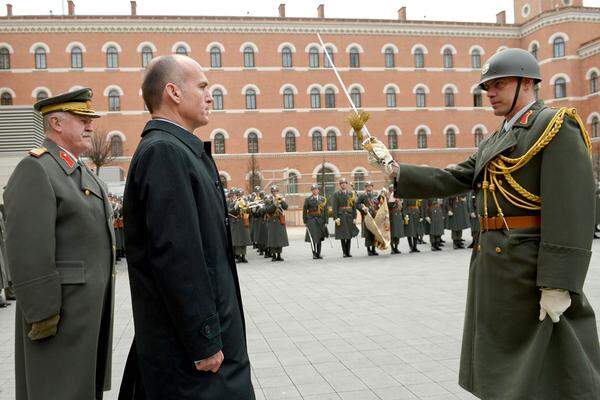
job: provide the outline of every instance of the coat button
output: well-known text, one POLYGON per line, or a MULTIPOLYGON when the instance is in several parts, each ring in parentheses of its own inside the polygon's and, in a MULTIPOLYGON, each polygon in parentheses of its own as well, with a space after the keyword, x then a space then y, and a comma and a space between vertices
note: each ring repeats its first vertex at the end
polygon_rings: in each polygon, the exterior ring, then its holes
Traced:
POLYGON ((89 196, 91 192, 89 191, 91 190, 86 189, 84 193, 85 193, 86 196, 89 196))
POLYGON ((503 250, 499 247, 496 247, 495 250, 496 253, 500 254, 502 251, 503 250))
POLYGON ((206 325, 204 328, 204 332, 206 335, 210 335, 211 333, 211 329, 209 325, 206 325))
POLYGON ((482 186, 482 184, 481 183, 477 183, 477 188, 481 188, 482 186))
POLYGON ((481 244, 477 245, 477 251, 480 252, 481 250, 481 245, 479 245, 481 244))

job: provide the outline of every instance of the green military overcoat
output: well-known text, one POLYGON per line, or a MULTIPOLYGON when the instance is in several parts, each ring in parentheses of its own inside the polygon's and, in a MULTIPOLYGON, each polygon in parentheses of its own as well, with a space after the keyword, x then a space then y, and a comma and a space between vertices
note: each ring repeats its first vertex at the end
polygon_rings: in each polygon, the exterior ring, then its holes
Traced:
POLYGON ((85 166, 79 166, 52 141, 46 140, 43 145, 47 151, 25 157, 16 168, 7 185, 4 196, 7 219, 7 251, 10 271, 17 299, 15 345, 16 400, 90 400, 96 398, 97 392, 110 389, 112 340, 112 324, 114 289, 114 239, 112 213, 104 184, 85 166), (27 336, 33 322, 43 320, 57 314, 61 315, 56 336, 34 341, 27 336))
POLYGON ((359 232, 354 223, 357 215, 356 208, 353 198, 353 192, 348 190, 346 191, 339 190, 334 193, 331 200, 333 216, 334 220, 339 218, 340 224, 335 224, 335 239, 351 239, 359 234, 359 232))
POLYGON ((402 210, 401 199, 396 199, 395 197, 394 201, 388 202, 389 215, 390 225, 390 235, 392 239, 405 237, 404 226, 404 219, 402 210))
POLYGON ((285 218, 281 219, 280 215, 284 215, 284 211, 288 209, 288 203, 283 199, 277 203, 277 200, 265 204, 265 212, 267 217, 266 221, 267 239, 267 247, 276 249, 289 246, 287 231, 285 222, 285 218))
POLYGON ((417 205, 417 200, 415 199, 405 198, 403 201, 403 212, 406 218, 407 223, 405 225, 405 233, 407 237, 417 237, 418 235, 419 227, 421 216, 419 207, 417 205))
POLYGON ((428 228, 426 230, 430 235, 437 236, 442 236, 444 233, 444 217, 442 209, 442 205, 443 201, 439 201, 435 198, 425 200, 427 208, 426 216, 430 218, 431 222, 427 223, 428 228))
POLYGON ((463 195, 451 197, 446 203, 447 223, 447 229, 454 231, 461 231, 471 227, 468 210, 468 206, 467 201, 463 195), (452 212, 453 215, 448 214, 452 212))
POLYGON ((367 208, 370 215, 374 218, 376 215, 379 205, 377 194, 373 191, 366 191, 359 195, 357 200, 356 209, 360 212, 361 216, 361 235, 365 240, 365 246, 369 247, 374 245, 375 238, 373 233, 367 229, 365 221, 366 216, 366 212, 363 210, 363 206, 367 208))
POLYGON ((306 198, 303 205, 303 222, 306 226, 305 242, 313 243, 315 245, 329 236, 327 225, 328 217, 328 210, 326 198, 320 195, 314 196, 311 195, 306 198))
POLYGON ((230 226, 232 242, 232 246, 237 247, 242 247, 247 246, 252 244, 250 237, 250 231, 249 227, 244 224, 243 216, 241 210, 237 205, 237 201, 228 201, 227 203, 230 220, 230 226))
MULTIPOLYGON (((512 177, 530 192, 541 195, 541 228, 482 231, 471 257, 459 379, 460 385, 483 400, 600 400, 600 351, 594 313, 582 289, 590 261, 594 208, 594 188, 590 155, 575 120, 566 117, 561 129, 550 143, 512 177), (556 325, 547 317, 542 323, 538 319, 540 308, 540 287, 568 289, 573 302, 556 325)), ((449 196, 475 189, 478 214, 483 214, 483 170, 487 163, 501 153, 510 157, 522 156, 540 136, 556 112, 538 102, 533 105, 528 116, 520 119, 509 132, 496 132, 482 142, 477 152, 456 167, 444 169, 402 165, 396 181, 397 195, 412 198, 449 196)), ((498 195, 499 203, 506 216, 530 215, 535 213, 514 206, 498 195)), ((492 200, 488 201, 489 216, 498 214, 492 200)))

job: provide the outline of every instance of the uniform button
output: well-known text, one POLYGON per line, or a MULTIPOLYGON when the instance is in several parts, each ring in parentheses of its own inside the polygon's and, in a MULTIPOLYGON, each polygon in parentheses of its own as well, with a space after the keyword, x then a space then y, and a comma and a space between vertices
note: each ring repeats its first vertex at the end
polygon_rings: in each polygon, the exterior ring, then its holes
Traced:
POLYGON ((482 184, 481 183, 477 183, 477 187, 480 188, 482 187, 482 184))
POLYGON ((206 325, 204 328, 204 332, 206 335, 210 335, 211 331, 211 329, 209 325, 206 325))
POLYGON ((481 250, 481 245, 478 245, 477 247, 477 251, 480 252, 481 250))
POLYGON ((85 193, 86 196, 89 196, 91 192, 89 191, 91 190, 86 189, 84 193, 85 193))
POLYGON ((496 247, 495 249, 496 253, 500 254, 502 251, 503 250, 499 247, 496 247))

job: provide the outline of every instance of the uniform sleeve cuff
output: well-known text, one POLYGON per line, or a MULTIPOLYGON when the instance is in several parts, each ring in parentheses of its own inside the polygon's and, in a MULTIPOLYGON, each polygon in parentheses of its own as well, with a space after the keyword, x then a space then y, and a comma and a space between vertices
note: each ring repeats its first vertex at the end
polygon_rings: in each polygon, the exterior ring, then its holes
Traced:
POLYGON ((537 287, 548 287, 567 290, 578 294, 582 293, 584 283, 592 253, 589 250, 541 242, 538 258, 537 287))

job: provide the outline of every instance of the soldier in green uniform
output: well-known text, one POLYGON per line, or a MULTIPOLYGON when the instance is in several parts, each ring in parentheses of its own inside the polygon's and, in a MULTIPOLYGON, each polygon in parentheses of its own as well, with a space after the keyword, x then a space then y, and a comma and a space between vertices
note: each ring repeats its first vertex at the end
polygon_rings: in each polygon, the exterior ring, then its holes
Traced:
POLYGON ((428 231, 430 236, 431 248, 432 251, 441 251, 441 237, 444 232, 444 218, 442 209, 443 199, 432 198, 425 201, 427 210, 425 220, 428 226, 428 231))
POLYGON ((289 246, 284 211, 288 209, 288 205, 285 199, 279 193, 279 188, 275 185, 271 185, 271 193, 266 202, 264 212, 265 212, 267 233, 267 247, 272 258, 272 261, 285 261, 281 256, 282 248, 289 246))
POLYGON ((370 180, 365 183, 365 192, 359 195, 356 204, 356 208, 361 212, 361 228, 362 236, 365 240, 365 245, 368 252, 368 256, 378 256, 374 242, 375 238, 372 232, 367 229, 365 222, 365 218, 367 213, 374 218, 379 208, 379 203, 377 199, 377 195, 373 190, 373 184, 370 180))
POLYGON ((495 114, 505 118, 500 128, 483 141, 476 153, 455 167, 443 169, 396 164, 384 144, 376 140, 369 143, 371 165, 376 165, 396 180, 396 192, 402 196, 411 197, 456 195, 474 189, 481 223, 481 232, 471 258, 459 378, 459 384, 479 398, 492 400, 597 400, 600 396, 600 349, 594 312, 583 291, 586 274, 590 263, 595 201, 591 154, 591 142, 581 119, 573 108, 550 109, 535 99, 535 85, 541 81, 538 61, 523 49, 506 49, 493 55, 483 67, 480 85, 487 93, 495 114))
POLYGON ((351 239, 358 235, 358 230, 355 225, 356 215, 357 217, 356 206, 356 197, 354 192, 348 189, 348 181, 344 178, 339 180, 340 190, 336 191, 332 197, 331 201, 333 217, 335 222, 335 236, 336 240, 340 240, 344 257, 352 257, 350 253, 351 245, 351 239))
POLYGON ((418 204, 416 199, 403 199, 403 212, 405 220, 405 232, 408 242, 411 253, 420 252, 417 247, 418 243, 419 226, 421 218, 420 211, 420 207, 418 204))
POLYGON ((90 108, 92 91, 86 88, 39 101, 33 107, 43 115, 46 138, 42 147, 33 150, 18 164, 7 185, 4 195, 7 224, 6 246, 9 266, 17 299, 15 347, 16 400, 35 400, 58 399, 63 400, 102 399, 102 391, 110 389, 112 340, 112 316, 114 292, 114 239, 112 211, 104 183, 77 158, 92 148, 93 119, 100 116, 90 108))
POLYGON ((311 195, 305 199, 303 207, 303 221, 306 226, 305 242, 311 243, 311 247, 313 255, 313 259, 322 259, 321 253, 322 241, 329 236, 327 227, 328 215, 327 199, 319 194, 319 187, 316 183, 311 186, 311 195))
POLYGON ((236 188, 232 188, 230 198, 227 202, 230 219, 230 227, 235 259, 238 263, 247 263, 246 254, 246 247, 251 244, 250 238, 248 210, 245 202, 241 196, 240 190, 236 188))
POLYGON ((404 228, 404 219, 402 209, 402 200, 394 196, 394 186, 393 184, 389 186, 388 197, 388 203, 390 226, 391 252, 393 254, 400 254, 401 252, 398 248, 400 238, 405 237, 404 228))
POLYGON ((462 238, 463 230, 471 226, 468 214, 467 203, 465 196, 461 195, 449 197, 447 204, 447 228, 452 231, 453 249, 464 249, 464 241, 462 238))

